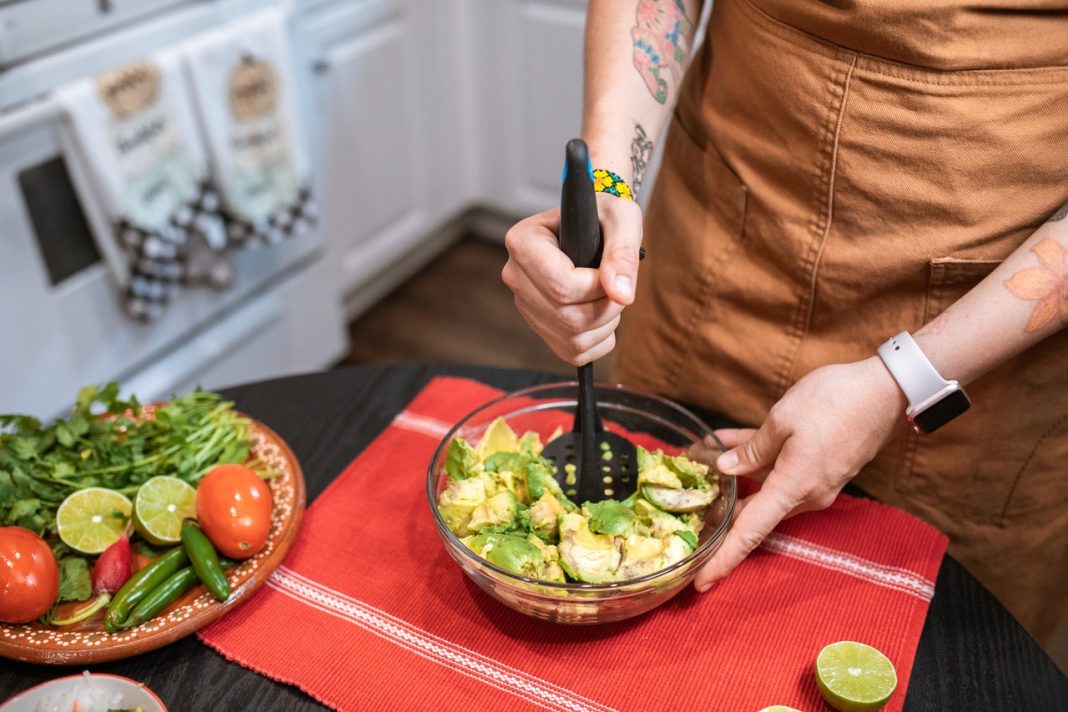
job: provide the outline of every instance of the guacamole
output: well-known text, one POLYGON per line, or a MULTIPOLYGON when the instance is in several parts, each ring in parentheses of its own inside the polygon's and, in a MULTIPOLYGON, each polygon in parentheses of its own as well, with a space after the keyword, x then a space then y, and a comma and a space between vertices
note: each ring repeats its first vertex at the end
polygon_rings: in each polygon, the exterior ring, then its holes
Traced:
POLYGON ((696 549, 704 521, 704 510, 718 495, 718 479, 708 466, 680 455, 674 456, 637 447, 638 490, 626 499, 577 504, 567 498, 554 476, 554 465, 541 456, 543 445, 536 433, 528 432, 519 437, 502 418, 493 422, 476 445, 455 437, 446 453, 447 484, 438 497, 438 511, 446 524, 470 550, 501 568, 543 581, 601 583, 622 581, 654 573, 685 558, 696 549))

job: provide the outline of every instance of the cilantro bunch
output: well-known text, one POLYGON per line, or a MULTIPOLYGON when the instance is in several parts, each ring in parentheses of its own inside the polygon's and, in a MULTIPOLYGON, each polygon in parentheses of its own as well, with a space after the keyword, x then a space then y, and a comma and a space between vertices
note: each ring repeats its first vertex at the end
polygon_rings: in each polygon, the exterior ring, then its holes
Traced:
POLYGON ((55 510, 70 493, 91 486, 105 487, 132 496, 143 483, 155 475, 175 476, 194 485, 216 463, 244 463, 249 454, 251 421, 238 415, 218 394, 197 389, 155 409, 154 418, 144 418, 141 404, 133 397, 121 399, 117 382, 100 387, 89 386, 80 390, 70 416, 46 426, 29 415, 0 415, 0 526, 17 525, 47 536, 56 533, 55 510))

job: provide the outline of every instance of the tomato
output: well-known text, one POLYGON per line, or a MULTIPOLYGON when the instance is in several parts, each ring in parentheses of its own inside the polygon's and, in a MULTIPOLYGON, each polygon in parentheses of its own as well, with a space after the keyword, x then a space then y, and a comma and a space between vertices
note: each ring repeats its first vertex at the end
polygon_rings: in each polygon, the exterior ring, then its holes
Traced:
POLYGON ((39 535, 21 527, 0 527, 0 622, 18 624, 32 621, 51 610, 57 596, 59 584, 59 572, 57 563, 49 546, 39 535))
POLYGON ((221 554, 234 559, 244 559, 256 555, 264 546, 268 536, 271 520, 272 501, 269 487, 254 471, 242 465, 224 464, 214 468, 205 475, 198 487, 196 501, 197 517, 202 529, 221 554))

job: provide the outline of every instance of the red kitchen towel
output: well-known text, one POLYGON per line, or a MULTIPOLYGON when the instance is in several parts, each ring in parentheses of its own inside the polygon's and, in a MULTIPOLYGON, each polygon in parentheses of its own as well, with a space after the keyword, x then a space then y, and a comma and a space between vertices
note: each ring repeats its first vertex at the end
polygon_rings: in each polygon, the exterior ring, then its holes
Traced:
POLYGON ((729 577, 703 596, 688 588, 660 608, 631 621, 592 627, 568 627, 528 618, 500 604, 471 583, 446 552, 435 530, 425 493, 426 470, 436 445, 453 423, 500 392, 467 379, 436 378, 308 509, 300 535, 285 562, 256 597, 198 635, 226 657, 276 680, 293 684, 329 706, 349 710, 691 710, 755 711, 776 703, 808 711, 828 709, 819 696, 813 673, 815 656, 826 643, 847 639, 869 643, 889 656, 898 671, 899 686, 886 709, 901 710, 917 645, 947 540, 935 529, 903 511, 868 500, 842 496, 826 511, 798 516, 786 522, 729 577))

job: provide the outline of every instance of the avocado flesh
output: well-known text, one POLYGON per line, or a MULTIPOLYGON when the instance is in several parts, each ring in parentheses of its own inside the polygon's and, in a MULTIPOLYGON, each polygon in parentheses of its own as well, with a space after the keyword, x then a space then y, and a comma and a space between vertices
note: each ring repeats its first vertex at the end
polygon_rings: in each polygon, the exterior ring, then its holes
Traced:
POLYGON ((472 532, 468 526, 472 513, 476 507, 485 501, 486 495, 484 483, 479 477, 465 479, 457 479, 451 480, 439 498, 439 512, 449 529, 462 537, 472 532))
POLYGON ((655 485, 673 489, 682 489, 683 485, 678 475, 665 465, 659 462, 646 470, 639 472, 639 485, 655 485))
POLYGON ((710 490, 686 489, 673 489, 652 485, 642 487, 642 495, 650 502, 660 509, 668 512, 683 513, 693 512, 708 506, 714 498, 714 492, 710 490))
POLYGON ((518 510, 515 496, 509 490, 504 490, 486 500, 475 507, 467 524, 468 529, 475 532, 491 527, 502 531, 513 526, 518 510))
POLYGON ((637 518, 633 510, 622 503, 614 500, 605 500, 598 502, 587 502, 583 507, 583 512, 588 516, 588 526, 591 531, 598 533, 612 535, 624 535, 632 530, 637 522, 637 518))
POLYGON ((490 425, 476 447, 452 445, 447 464, 448 483, 438 499, 438 509, 443 522, 472 550, 501 569, 544 582, 576 581, 595 584, 622 581, 652 574, 688 557, 699 544, 699 535, 704 525, 704 510, 718 495, 717 476, 706 465, 688 458, 637 448, 638 490, 624 501, 608 500, 578 506, 566 497, 554 476, 553 465, 541 457, 541 441, 537 433, 528 432, 519 437, 503 419, 490 425))
POLYGON ((584 517, 577 513, 566 513, 559 518, 560 542, 558 546, 560 554, 560 562, 565 571, 575 579, 590 583, 602 583, 615 580, 615 573, 621 561, 621 548, 613 537, 590 532, 584 517))
POLYGON ((647 575, 662 569, 662 556, 665 542, 661 539, 633 534, 626 538, 624 545, 624 554, 617 574, 619 578, 629 579, 647 575))
POLYGON ((468 547, 493 564, 509 571, 533 578, 537 577, 543 563, 542 551, 521 534, 504 534, 488 532, 473 536, 463 540, 468 547))
POLYGON ((558 531, 558 519, 565 511, 556 498, 549 492, 545 492, 530 508, 529 513, 536 532, 546 538, 554 538, 558 531))

